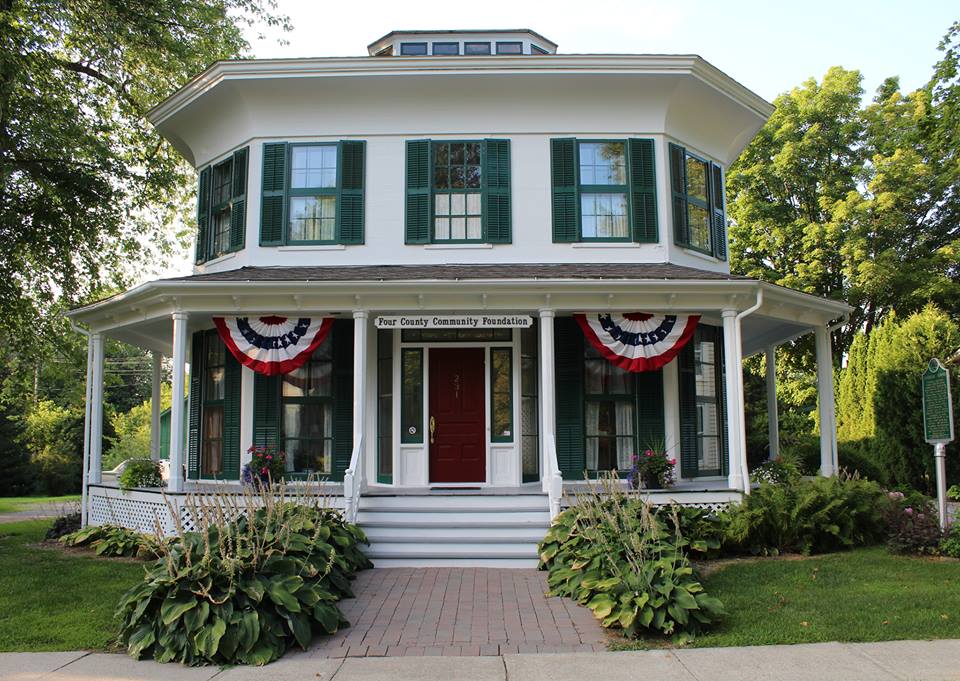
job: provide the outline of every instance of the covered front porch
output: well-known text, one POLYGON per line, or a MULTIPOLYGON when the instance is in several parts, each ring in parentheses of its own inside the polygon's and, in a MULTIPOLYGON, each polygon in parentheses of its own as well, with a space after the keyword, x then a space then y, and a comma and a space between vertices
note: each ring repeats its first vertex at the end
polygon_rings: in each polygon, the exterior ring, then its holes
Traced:
POLYGON ((356 520, 364 497, 441 495, 462 497, 526 495, 539 499, 551 517, 559 511, 565 494, 601 471, 624 468, 633 454, 656 445, 676 458, 674 487, 649 491, 652 500, 713 505, 728 503, 749 490, 742 371, 729 369, 755 353, 766 353, 770 455, 778 453, 775 373, 771 370, 777 346, 811 332, 816 338, 821 439, 821 472, 828 476, 837 470, 830 327, 849 310, 845 305, 748 279, 664 264, 615 267, 564 265, 252 268, 153 282, 69 314, 89 334, 87 422, 84 462, 84 521, 105 522, 102 509, 158 492, 114 493, 102 470, 103 341, 108 336, 154 352, 153 457, 160 457, 160 363, 172 360, 173 401, 170 414, 170 436, 167 497, 238 486, 251 444, 287 450, 287 478, 321 480, 319 489, 356 520), (697 330, 677 356, 655 371, 632 373, 614 367, 592 349, 571 315, 637 313, 667 316, 699 315, 697 330), (329 333, 304 365, 286 374, 267 377, 236 361, 215 330, 214 318, 267 318, 331 319, 329 333), (443 319, 474 319, 451 327, 443 319))

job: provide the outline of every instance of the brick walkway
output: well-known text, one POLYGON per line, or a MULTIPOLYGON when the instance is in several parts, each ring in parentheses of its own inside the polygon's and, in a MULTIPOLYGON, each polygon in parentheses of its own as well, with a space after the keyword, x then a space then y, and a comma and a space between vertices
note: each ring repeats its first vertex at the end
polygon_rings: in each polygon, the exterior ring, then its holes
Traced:
POLYGON ((460 568, 384 568, 361 572, 354 583, 355 599, 343 599, 339 605, 352 626, 331 637, 318 638, 308 654, 318 657, 418 656, 431 655, 475 656, 513 653, 606 651, 604 632, 589 610, 568 599, 546 597, 546 573, 530 569, 460 568))

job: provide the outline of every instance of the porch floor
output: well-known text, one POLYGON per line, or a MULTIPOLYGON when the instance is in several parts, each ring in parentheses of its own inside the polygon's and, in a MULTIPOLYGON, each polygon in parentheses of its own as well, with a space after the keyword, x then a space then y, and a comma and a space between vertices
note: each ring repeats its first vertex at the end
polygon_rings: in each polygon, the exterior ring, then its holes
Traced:
POLYGON ((339 605, 351 626, 333 636, 316 639, 308 654, 313 657, 422 656, 436 655, 493 656, 510 653, 606 651, 606 635, 590 611, 567 599, 546 597, 546 573, 531 569, 468 568, 380 568, 360 572, 353 586, 355 598, 342 600, 339 605))

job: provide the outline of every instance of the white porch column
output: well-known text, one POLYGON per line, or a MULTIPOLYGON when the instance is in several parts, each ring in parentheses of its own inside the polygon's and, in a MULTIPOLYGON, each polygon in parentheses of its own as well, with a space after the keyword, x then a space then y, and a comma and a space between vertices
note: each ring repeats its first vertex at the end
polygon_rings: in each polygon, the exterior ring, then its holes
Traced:
POLYGON ((160 460, 160 425, 161 403, 162 363, 162 355, 155 350, 152 354, 152 382, 151 405, 151 437, 150 452, 151 458, 155 461, 160 460))
POLYGON ((776 389, 776 346, 770 346, 765 351, 766 398, 768 417, 768 431, 769 459, 775 459, 779 454, 779 432, 778 405, 776 389))
POLYGON ((368 360, 368 321, 369 313, 366 309, 353 311, 354 327, 353 406, 353 438, 354 448, 360 447, 358 461, 352 463, 353 472, 355 477, 354 485, 357 490, 362 489, 364 473, 363 453, 365 449, 365 434, 368 360))
POLYGON ((91 410, 93 350, 93 336, 88 334, 86 372, 85 401, 84 435, 82 469, 81 512, 81 525, 85 527, 87 523, 87 487, 89 480, 91 410))
POLYGON ((837 457, 834 391, 831 336, 826 326, 818 325, 815 329, 816 361, 817 368, 820 435, 821 465, 820 471, 823 476, 833 476, 837 471, 838 466, 837 457))
POLYGON ((102 480, 102 443, 103 421, 104 375, 104 337, 100 334, 91 334, 90 341, 92 345, 92 367, 91 376, 89 444, 90 450, 90 467, 88 479, 91 484, 99 484, 102 480))
MULTIPOLYGON (((168 488, 171 492, 182 492, 184 488, 184 469, 185 457, 183 431, 185 417, 184 410, 186 357, 188 338, 187 329, 188 313, 180 311, 172 313, 173 327, 173 360, 170 449, 170 464, 168 488)), ((192 358, 191 371, 197 364, 197 358, 192 358)), ((191 395, 190 400, 199 399, 199 395, 191 395)))
POLYGON ((727 397, 728 467, 728 484, 731 489, 745 489, 743 472, 745 453, 743 433, 744 429, 744 399, 742 389, 742 354, 740 343, 738 312, 734 309, 723 309, 722 314, 724 349, 725 385, 727 397))
POLYGON ((554 471, 552 458, 546 445, 547 442, 555 442, 556 433, 555 406, 555 360, 554 327, 555 311, 551 309, 540 309, 539 313, 540 351, 540 400, 541 436, 540 440, 542 456, 541 467, 541 475, 542 487, 545 492, 549 492, 554 471))

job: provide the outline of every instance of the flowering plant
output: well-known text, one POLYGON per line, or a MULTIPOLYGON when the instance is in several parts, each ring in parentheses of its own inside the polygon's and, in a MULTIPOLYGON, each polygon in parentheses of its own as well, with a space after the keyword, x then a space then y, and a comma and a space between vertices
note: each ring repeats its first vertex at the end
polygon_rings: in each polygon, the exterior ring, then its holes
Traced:
POLYGON ((935 553, 942 536, 937 509, 933 501, 918 493, 906 495, 898 491, 888 492, 888 501, 883 512, 888 532, 888 549, 894 553, 905 553, 930 554, 935 553))
POLYGON ((628 477, 628 481, 632 490, 642 487, 646 489, 671 487, 675 481, 675 471, 676 459, 668 457, 667 453, 661 448, 648 448, 641 454, 634 454, 632 458, 632 468, 628 477))
POLYGON ((250 484, 276 482, 282 479, 286 471, 285 461, 286 457, 285 453, 269 445, 256 445, 249 448, 248 452, 251 456, 250 462, 243 467, 242 480, 243 484, 250 484))

